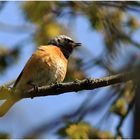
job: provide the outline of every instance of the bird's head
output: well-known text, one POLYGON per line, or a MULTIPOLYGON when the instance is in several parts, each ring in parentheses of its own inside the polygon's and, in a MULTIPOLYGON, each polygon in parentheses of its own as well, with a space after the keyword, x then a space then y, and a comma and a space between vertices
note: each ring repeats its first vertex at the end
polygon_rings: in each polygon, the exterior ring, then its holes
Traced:
POLYGON ((60 48, 62 51, 65 57, 68 58, 72 52, 74 48, 79 47, 77 46, 81 46, 81 43, 77 43, 74 41, 69 37, 65 35, 60 35, 56 37, 55 37, 48 42, 48 45, 54 45, 60 48))

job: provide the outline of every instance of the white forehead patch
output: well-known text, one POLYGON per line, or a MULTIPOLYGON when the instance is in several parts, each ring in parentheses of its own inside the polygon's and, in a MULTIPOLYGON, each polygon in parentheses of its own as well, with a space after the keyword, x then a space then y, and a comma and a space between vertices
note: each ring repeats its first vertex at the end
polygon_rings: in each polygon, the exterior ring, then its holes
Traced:
POLYGON ((58 39, 62 40, 60 39, 64 39, 73 40, 71 38, 65 35, 59 35, 61 36, 57 36, 56 39, 56 40, 58 39))

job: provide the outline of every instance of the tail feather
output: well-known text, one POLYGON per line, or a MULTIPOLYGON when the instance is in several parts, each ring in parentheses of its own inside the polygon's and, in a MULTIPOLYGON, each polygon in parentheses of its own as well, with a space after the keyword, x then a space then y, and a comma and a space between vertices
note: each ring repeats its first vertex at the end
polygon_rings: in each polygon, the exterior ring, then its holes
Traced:
POLYGON ((20 101, 16 99, 15 100, 13 99, 9 99, 7 100, 1 105, 0 106, 0 117, 3 117, 9 110, 17 101, 20 101))

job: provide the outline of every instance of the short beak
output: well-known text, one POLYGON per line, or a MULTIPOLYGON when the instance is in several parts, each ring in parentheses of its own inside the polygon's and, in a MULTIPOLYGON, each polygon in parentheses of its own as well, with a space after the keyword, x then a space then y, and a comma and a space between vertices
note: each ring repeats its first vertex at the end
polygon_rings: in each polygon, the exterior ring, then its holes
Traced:
POLYGON ((75 47, 78 47, 82 45, 81 43, 75 43, 75 47))

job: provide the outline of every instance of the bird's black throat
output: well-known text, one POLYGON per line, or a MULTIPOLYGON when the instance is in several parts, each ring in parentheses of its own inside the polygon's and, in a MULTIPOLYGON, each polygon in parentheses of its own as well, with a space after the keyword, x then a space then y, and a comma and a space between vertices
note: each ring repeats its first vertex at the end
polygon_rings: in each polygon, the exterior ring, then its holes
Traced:
POLYGON ((62 50, 63 54, 64 55, 67 60, 71 54, 73 50, 73 48, 71 47, 67 47, 69 48, 61 47, 63 48, 59 48, 62 50))
POLYGON ((67 42, 59 43, 61 42, 52 41, 47 44, 49 45, 54 45, 60 48, 62 52, 66 59, 68 59, 71 54, 73 50, 73 46, 67 42))

